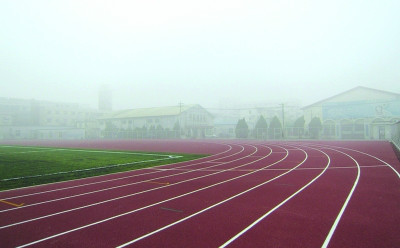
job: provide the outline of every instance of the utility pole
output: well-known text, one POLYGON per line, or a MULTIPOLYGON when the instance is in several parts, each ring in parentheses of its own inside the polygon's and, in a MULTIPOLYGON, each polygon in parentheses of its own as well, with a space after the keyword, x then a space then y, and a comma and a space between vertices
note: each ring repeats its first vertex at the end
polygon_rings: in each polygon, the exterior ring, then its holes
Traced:
POLYGON ((284 103, 281 104, 282 110, 282 138, 284 138, 284 130, 285 126, 284 115, 284 103))
POLYGON ((180 111, 179 114, 181 114, 183 103, 181 102, 179 102, 180 111))

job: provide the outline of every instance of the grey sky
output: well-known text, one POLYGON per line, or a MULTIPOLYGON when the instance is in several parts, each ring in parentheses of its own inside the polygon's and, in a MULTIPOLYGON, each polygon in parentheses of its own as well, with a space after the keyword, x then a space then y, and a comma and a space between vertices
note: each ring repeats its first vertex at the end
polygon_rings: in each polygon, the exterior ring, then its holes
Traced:
POLYGON ((242 102, 264 102, 296 99, 305 105, 336 94, 359 85, 400 93, 400 1, 352 0, 316 1, 239 1, 235 0, 171 1, 45 1, 37 0, 33 1, 3 0, 0 4, 0 96, 58 101, 79 102, 96 106, 98 88, 103 84, 108 84, 113 92, 114 108, 127 108, 175 105, 181 101, 185 103, 197 103, 207 106, 216 106, 220 99, 238 99, 242 102))

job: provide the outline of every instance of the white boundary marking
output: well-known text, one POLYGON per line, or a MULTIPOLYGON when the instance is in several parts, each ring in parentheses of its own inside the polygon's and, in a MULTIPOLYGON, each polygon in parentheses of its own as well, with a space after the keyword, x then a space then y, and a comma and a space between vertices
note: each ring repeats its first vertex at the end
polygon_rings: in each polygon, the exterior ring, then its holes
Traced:
POLYGON ((52 173, 23 176, 11 178, 0 179, 0 182, 19 180, 24 179, 41 177, 54 175, 67 174, 77 172, 89 171, 94 170, 99 170, 103 169, 135 164, 153 162, 178 158, 183 157, 169 154, 155 154, 132 152, 110 151, 95 150, 91 150, 60 148, 55 148, 57 149, 51 148, 34 147, 18 146, 0 146, 0 148, 4 147, 8 148, 35 149, 41 149, 38 151, 12 152, 8 153, 0 153, 0 155, 4 154, 8 155, 9 154, 34 153, 41 152, 64 151, 94 153, 117 154, 135 155, 152 156, 156 156, 165 157, 167 158, 138 161, 135 161, 126 163, 118 164, 114 164, 88 168, 84 169, 78 169, 70 171, 61 171, 52 173))
MULTIPOLYGON (((157 173, 159 172, 150 172, 148 173, 138 174, 117 178, 98 181, 92 183, 80 184, 72 186, 39 192, 22 195, 19 195, 6 198, 3 198, 3 200, 7 200, 12 199, 41 194, 74 188, 75 188, 107 182, 120 180, 150 174, 157 173)), ((181 163, 193 162, 198 160, 211 158, 228 152, 232 150, 232 146, 225 144, 221 144, 228 146, 229 149, 220 153, 205 157, 193 160, 179 162, 174 164, 169 164, 161 165, 150 168, 145 168, 131 171, 127 171, 112 173, 104 175, 100 175, 91 177, 89 178, 94 178, 105 177, 109 175, 113 175, 139 171, 146 169, 155 169, 166 166, 173 165, 178 165, 181 163)), ((30 186, 2 191, 0 193, 4 192, 15 191, 22 189, 30 188, 49 185, 75 181, 89 179, 87 178, 80 178, 78 179, 70 180, 50 183, 46 184, 30 186)), ((243 148, 242 150, 233 154, 223 157, 210 160, 211 161, 229 157, 236 155, 243 151, 243 148)), ((201 162, 178 167, 175 168, 183 168, 208 162, 210 161, 201 162)))
MULTIPOLYGON (((105 191, 114 189, 133 185, 141 183, 145 183, 156 180, 175 176, 184 174, 203 170, 203 168, 199 168, 201 169, 188 170, 184 172, 159 177, 140 181, 111 187, 99 189, 100 190, 91 191, 74 195, 66 196, 67 197, 57 198, 53 199, 22 206, 18 208, 12 208, 1 210, 0 209, 0 213, 4 212, 13 211, 19 210, 24 208, 43 204, 72 198, 86 195, 105 191)), ((156 188, 153 188, 143 192, 146 192, 178 184, 184 182, 191 180, 184 180, 186 181, 181 181, 177 183, 164 186, 156 188)), ((125 177, 126 178, 138 176, 142 175, 153 174, 151 173, 142 174, 125 177)), ((242 159, 241 158, 230 161, 222 163, 225 164, 242 159)), ((214 165, 205 168, 217 167, 222 164, 214 165)), ((20 197, 14 197, 12 198, 5 198, 2 200, 6 200, 18 198, 20 197)), ((121 180, 121 178, 110 180, 109 181, 121 180)), ((197 164, 201 164, 200 162, 195 164, 189 165, 186 166, 192 166, 197 164)), ((218 173, 209 174, 204 176, 205 177, 209 175, 219 174, 218 173)), ((237 153, 243 152, 244 146, 243 149, 237 153)), ((223 172, 227 170, 217 170, 223 172)), ((236 153, 229 156, 237 155, 236 153)), ((52 191, 57 191, 56 189, 52 191)), ((248 156, 244 156, 246 157, 242 157, 245 158, 248 156)), ((200 178, 202 177, 197 177, 200 178)))
MULTIPOLYGON (((33 149, 37 149, 51 151, 68 151, 79 152, 98 153, 107 153, 114 154, 112 153, 119 154, 134 154, 148 156, 172 156, 168 154, 160 154, 142 153, 133 151, 131 152, 127 151, 123 151, 103 150, 93 150, 90 148, 85 149, 65 148, 44 147, 24 146, 1 146, 0 144, 0 148, 5 147, 14 148, 18 148, 25 149, 23 148, 29 149, 27 148, 33 149)), ((11 153, 6 153, 9 154, 13 154, 11 153)), ((38 151, 34 151, 32 152, 36 152, 38 151)), ((27 151, 30 152, 32 151, 27 151)))
MULTIPOLYGON (((105 191, 114 189, 133 185, 141 183, 144 183, 156 180, 175 176, 184 174, 203 170, 203 168, 192 170, 191 170, 180 173, 154 178, 132 183, 115 186, 98 190, 92 191, 87 192, 70 196, 39 202, 27 205, 22 206, 18 208, 12 208, 1 210, 0 209, 0 213, 4 212, 15 211, 25 208, 44 204, 53 202, 72 198, 86 195, 105 191)), ((137 192, 131 195, 137 195, 135 194, 143 193, 159 189, 170 186, 197 179, 213 175, 223 172, 228 171, 226 170, 219 170, 219 172, 206 175, 199 177, 194 178, 185 180, 180 182, 159 187, 153 188, 148 190, 137 192)), ((237 159, 231 161, 225 162, 223 163, 225 164, 242 159, 248 157, 248 154, 247 156, 237 159)), ((204 168, 218 167, 217 166, 221 165, 220 163, 219 165, 215 165, 204 168)), ((117 199, 121 199, 121 197, 117 197, 119 198, 114 198, 117 199)), ((244 146, 243 148, 240 152, 244 150, 244 146)), ((108 202, 109 200, 105 201, 103 202, 108 202)), ((0 227, 1 230, 3 228, 1 227, 0 227)), ((97 205, 99 204, 94 204, 97 205)))
POLYGON ((0 182, 4 182, 17 180, 24 179, 42 177, 56 175, 73 173, 78 172, 90 171, 95 170, 99 170, 107 168, 111 168, 116 167, 130 165, 136 164, 153 162, 160 161, 169 160, 177 158, 181 158, 183 156, 177 156, 173 157, 172 155, 172 157, 157 159, 138 161, 131 162, 119 164, 114 164, 96 167, 93 167, 84 169, 80 169, 69 171, 63 171, 45 174, 40 174, 29 176, 24 176, 20 177, 12 178, 1 179, 0 182))

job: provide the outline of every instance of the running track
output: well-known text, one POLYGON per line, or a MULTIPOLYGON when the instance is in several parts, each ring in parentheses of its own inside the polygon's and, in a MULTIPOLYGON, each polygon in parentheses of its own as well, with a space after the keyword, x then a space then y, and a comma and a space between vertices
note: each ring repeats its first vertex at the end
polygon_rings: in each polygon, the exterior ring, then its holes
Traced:
POLYGON ((65 182, 0 192, 0 199, 17 204, 25 203, 20 208, 0 202, 0 247, 7 247, 182 247, 376 247, 400 247, 400 164, 388 142, 373 141, 323 142, 264 142, 231 140, 225 141, 110 141, 28 142, 23 144, 69 147, 86 147, 106 149, 202 153, 213 154, 202 159, 158 167, 65 182))

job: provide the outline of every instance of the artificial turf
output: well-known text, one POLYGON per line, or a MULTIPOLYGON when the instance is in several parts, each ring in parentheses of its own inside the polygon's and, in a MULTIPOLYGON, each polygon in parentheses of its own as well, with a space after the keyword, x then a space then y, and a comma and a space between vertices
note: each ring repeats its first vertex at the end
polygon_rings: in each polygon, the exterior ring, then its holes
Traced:
POLYGON ((38 147, 12 146, 0 146, 0 190, 16 188, 69 180, 112 173, 132 170, 160 165, 185 161, 203 157, 206 155, 190 154, 171 154, 150 152, 98 150, 62 148, 38 147))

